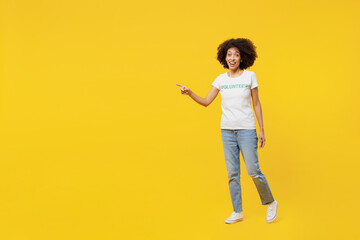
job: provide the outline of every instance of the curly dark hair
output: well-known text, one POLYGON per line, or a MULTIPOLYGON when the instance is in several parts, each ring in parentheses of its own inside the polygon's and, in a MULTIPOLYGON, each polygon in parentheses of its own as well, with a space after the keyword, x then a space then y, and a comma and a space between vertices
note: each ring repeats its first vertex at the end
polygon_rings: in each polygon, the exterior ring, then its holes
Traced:
POLYGON ((229 67, 226 61, 226 56, 228 49, 232 47, 236 47, 240 52, 241 61, 240 64, 239 68, 242 70, 247 68, 253 65, 256 58, 258 57, 256 51, 256 47, 251 40, 244 38, 239 38, 235 39, 233 38, 225 41, 218 46, 217 59, 224 67, 228 69, 229 67))

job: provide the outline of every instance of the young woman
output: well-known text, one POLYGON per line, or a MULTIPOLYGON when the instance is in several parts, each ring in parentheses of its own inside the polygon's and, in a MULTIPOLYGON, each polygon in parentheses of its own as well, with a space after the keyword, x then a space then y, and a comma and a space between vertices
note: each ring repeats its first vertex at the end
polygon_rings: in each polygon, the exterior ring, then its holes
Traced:
POLYGON ((234 223, 243 220, 242 198, 240 180, 240 151, 246 166, 248 175, 253 179, 261 200, 262 205, 267 205, 266 222, 273 222, 277 216, 278 203, 273 197, 268 182, 259 167, 258 156, 258 140, 261 148, 265 147, 265 139, 261 105, 259 99, 257 78, 254 72, 246 69, 252 65, 257 57, 256 48, 250 39, 242 38, 226 40, 218 46, 217 59, 228 71, 219 75, 212 84, 212 88, 205 98, 200 97, 193 92, 187 87, 180 84, 175 84, 181 87, 181 93, 185 95, 189 95, 193 100, 205 107, 212 103, 220 91, 222 100, 221 105, 222 110, 221 123, 221 133, 226 164, 227 168, 230 193, 234 210, 230 217, 225 220, 225 223, 234 223), (260 127, 259 138, 257 135, 254 115, 251 106, 251 99, 252 97, 253 107, 260 127))

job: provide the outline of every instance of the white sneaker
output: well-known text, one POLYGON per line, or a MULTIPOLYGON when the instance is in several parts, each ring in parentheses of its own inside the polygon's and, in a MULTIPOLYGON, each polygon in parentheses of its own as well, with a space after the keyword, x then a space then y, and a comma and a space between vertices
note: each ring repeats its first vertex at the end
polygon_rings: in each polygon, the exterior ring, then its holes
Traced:
POLYGON ((230 217, 225 220, 225 223, 229 224, 238 222, 242 220, 243 220, 243 214, 242 212, 238 213, 237 213, 234 211, 231 215, 230 217))
POLYGON ((276 219, 277 215, 278 202, 275 199, 273 202, 267 205, 267 211, 266 222, 270 223, 274 221, 276 219))

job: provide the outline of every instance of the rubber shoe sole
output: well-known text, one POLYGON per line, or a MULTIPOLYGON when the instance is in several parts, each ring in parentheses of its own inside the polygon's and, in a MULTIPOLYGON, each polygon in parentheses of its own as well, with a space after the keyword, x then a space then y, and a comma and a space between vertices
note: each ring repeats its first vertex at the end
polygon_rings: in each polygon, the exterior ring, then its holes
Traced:
POLYGON ((243 220, 243 217, 235 220, 225 220, 226 225, 227 224, 231 224, 239 222, 243 220))

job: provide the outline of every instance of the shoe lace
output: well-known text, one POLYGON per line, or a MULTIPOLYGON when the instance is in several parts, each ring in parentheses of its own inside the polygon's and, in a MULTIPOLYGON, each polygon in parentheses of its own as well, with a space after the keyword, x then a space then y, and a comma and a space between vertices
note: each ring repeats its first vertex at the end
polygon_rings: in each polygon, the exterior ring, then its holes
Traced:
POLYGON ((267 214, 270 215, 271 215, 274 210, 274 205, 272 204, 271 203, 268 207, 268 209, 267 214))
POLYGON ((231 217, 234 217, 236 214, 235 210, 231 215, 231 217))

